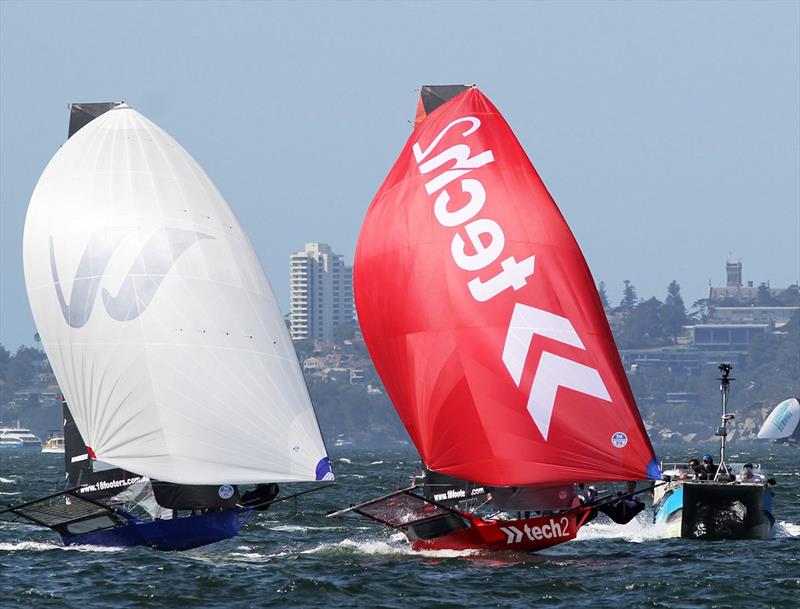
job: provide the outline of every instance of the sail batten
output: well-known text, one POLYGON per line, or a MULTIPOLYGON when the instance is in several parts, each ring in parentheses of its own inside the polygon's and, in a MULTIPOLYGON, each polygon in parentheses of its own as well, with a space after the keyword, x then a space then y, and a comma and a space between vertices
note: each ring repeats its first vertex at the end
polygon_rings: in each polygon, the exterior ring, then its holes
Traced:
POLYGON ((112 108, 78 129, 50 161, 33 194, 26 219, 24 242, 25 275, 32 309, 42 341, 80 432, 98 459, 125 470, 163 481, 185 484, 236 484, 319 479, 319 464, 328 459, 303 377, 277 303, 250 241, 216 187, 190 155, 162 129, 125 105, 112 108))
POLYGON ((495 486, 553 484, 583 480, 625 480, 655 477, 654 455, 631 392, 589 270, 571 231, 507 123, 487 98, 476 88, 441 87, 433 105, 420 104, 414 131, 370 206, 359 236, 354 267, 355 300, 363 335, 386 389, 428 468, 454 477, 495 486))

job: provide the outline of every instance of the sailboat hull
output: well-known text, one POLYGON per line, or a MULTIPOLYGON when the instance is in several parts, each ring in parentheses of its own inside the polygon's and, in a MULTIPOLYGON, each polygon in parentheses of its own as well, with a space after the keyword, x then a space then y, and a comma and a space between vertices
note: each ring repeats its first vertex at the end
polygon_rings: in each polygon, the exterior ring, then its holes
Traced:
POLYGON ((109 529, 76 535, 61 535, 65 545, 94 545, 110 547, 132 547, 141 546, 164 551, 179 551, 192 549, 236 536, 243 525, 248 521, 252 514, 252 508, 220 511, 165 520, 142 521, 135 519, 127 524, 109 529))
POLYGON ((461 514, 470 525, 453 532, 427 539, 418 536, 419 531, 410 526, 405 532, 411 541, 412 549, 416 551, 443 550, 469 550, 494 551, 535 552, 574 539, 579 529, 586 521, 590 512, 588 508, 560 514, 509 520, 484 520, 465 513, 461 514))
POLYGON ((774 532, 774 517, 772 513, 772 491, 764 484, 730 483, 696 481, 692 482, 676 482, 668 485, 656 503, 654 522, 663 527, 668 536, 708 540, 741 539, 770 539, 774 532))

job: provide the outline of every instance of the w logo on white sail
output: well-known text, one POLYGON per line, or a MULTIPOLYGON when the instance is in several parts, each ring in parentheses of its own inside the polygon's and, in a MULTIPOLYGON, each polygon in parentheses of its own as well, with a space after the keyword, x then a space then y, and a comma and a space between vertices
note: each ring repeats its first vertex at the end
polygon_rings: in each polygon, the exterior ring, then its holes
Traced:
MULTIPOLYGON (((180 256, 195 243, 203 239, 215 239, 211 236, 189 230, 173 228, 161 228, 152 235, 140 250, 115 296, 103 288, 103 304, 109 316, 118 321, 128 321, 136 318, 144 312, 154 297, 163 280, 180 256)), ((113 255, 125 236, 135 229, 128 226, 94 230, 81 257, 72 286, 69 305, 65 300, 57 268, 54 242, 52 236, 49 243, 51 272, 56 292, 64 319, 72 328, 79 328, 85 325, 90 317, 103 276, 113 255)))
MULTIPOLYGON (((535 372, 527 406, 529 412, 543 437, 547 440, 558 387, 565 387, 607 401, 612 400, 597 370, 569 359, 544 351, 535 372)), ((514 309, 505 342, 502 359, 516 384, 520 385, 525 362, 535 334, 581 349, 585 347, 568 319, 540 309, 517 303, 514 309)))

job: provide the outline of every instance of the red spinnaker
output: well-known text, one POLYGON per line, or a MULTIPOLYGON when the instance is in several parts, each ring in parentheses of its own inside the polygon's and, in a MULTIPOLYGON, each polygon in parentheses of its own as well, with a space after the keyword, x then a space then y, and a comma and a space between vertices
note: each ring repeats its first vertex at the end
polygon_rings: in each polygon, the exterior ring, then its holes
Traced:
POLYGON ((420 120, 368 210, 357 244, 354 273, 356 307, 364 338, 387 391, 427 467, 444 474, 495 486, 563 483, 584 480, 628 480, 660 477, 650 444, 623 369, 592 276, 568 226, 506 121, 482 93, 474 88, 461 93, 420 120))

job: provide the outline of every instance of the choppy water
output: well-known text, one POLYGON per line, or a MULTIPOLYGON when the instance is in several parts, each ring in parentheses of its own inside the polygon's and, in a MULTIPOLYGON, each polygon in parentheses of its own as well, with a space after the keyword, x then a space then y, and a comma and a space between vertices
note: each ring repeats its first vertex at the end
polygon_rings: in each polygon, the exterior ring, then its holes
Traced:
MULTIPOLYGON (((584 527, 576 540, 533 555, 508 554, 494 555, 454 551, 411 553, 402 536, 383 528, 324 519, 325 512, 386 493, 407 481, 417 462, 411 452, 334 449, 332 455, 338 484, 311 496, 286 502, 255 518, 238 538, 189 552, 168 554, 142 549, 63 548, 55 533, 18 524, 0 524, 0 607, 72 608, 193 607, 382 607, 396 609, 447 607, 578 607, 749 608, 800 607, 800 449, 769 445, 735 453, 732 460, 759 460, 777 480, 776 514, 780 524, 776 539, 768 541, 709 542, 662 538, 650 521, 649 511, 624 527, 596 522, 584 527)), ((61 455, 0 456, 0 504, 53 491, 63 474, 61 455)), ((689 455, 683 448, 658 451, 663 460, 685 460, 689 455)))

